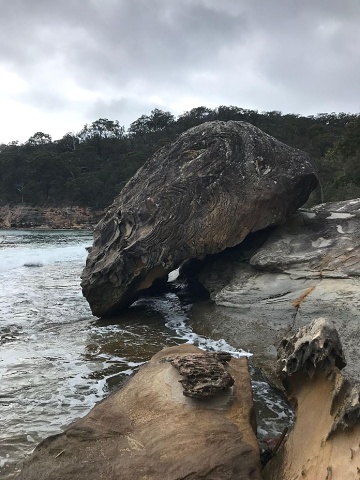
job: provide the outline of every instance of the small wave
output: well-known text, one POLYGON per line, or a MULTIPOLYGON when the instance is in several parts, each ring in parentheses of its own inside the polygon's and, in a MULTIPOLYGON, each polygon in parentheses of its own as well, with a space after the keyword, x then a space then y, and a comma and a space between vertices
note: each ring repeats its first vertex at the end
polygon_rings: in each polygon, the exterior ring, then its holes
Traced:
POLYGON ((9 325, 1 328, 0 329, 0 345, 3 344, 13 341, 17 340, 19 336, 22 332, 22 327, 20 327, 16 325, 9 325))
POLYGON ((43 267, 43 263, 39 262, 27 262, 22 265, 25 267, 30 267, 28 268, 39 267, 43 267))

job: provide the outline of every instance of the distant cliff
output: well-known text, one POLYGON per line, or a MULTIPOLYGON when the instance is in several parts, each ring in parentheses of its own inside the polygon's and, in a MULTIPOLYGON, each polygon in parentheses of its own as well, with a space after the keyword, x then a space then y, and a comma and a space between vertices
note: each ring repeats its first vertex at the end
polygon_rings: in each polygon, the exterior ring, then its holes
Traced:
POLYGON ((28 229, 32 228, 37 229, 92 229, 100 219, 102 215, 102 211, 81 207, 71 206, 73 207, 33 207, 25 205, 17 205, 13 206, 4 206, 0 207, 0 229, 28 229))

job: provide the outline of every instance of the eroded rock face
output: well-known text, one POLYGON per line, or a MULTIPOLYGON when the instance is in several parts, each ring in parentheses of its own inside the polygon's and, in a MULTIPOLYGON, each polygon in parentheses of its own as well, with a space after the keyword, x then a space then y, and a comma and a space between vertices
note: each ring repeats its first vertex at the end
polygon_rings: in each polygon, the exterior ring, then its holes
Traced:
POLYGON ((95 230, 93 247, 82 275, 82 288, 94 315, 101 316, 111 314, 133 302, 141 291, 151 286, 154 280, 165 276, 187 259, 200 258, 238 244, 250 233, 281 222, 305 202, 317 183, 312 164, 305 153, 291 148, 274 139, 252 125, 242 122, 217 122, 206 123, 193 128, 181 135, 178 140, 157 152, 126 185, 95 230))
POLYGON ((326 479, 330 480, 353 480, 359 478, 360 452, 360 384, 353 379, 347 378, 340 370, 345 364, 343 350, 337 333, 332 324, 322 319, 317 319, 307 326, 300 328, 298 332, 289 335, 285 338, 278 351, 278 371, 290 399, 295 409, 296 418, 294 425, 287 438, 273 458, 266 466, 264 472, 264 480, 285 480, 299 478, 310 480, 326 479))
POLYGON ((326 374, 334 369, 335 366, 339 369, 345 368, 346 364, 345 358, 340 340, 336 329, 324 319, 320 318, 306 326, 299 329, 295 334, 283 339, 278 349, 277 372, 280 378, 285 380, 295 373, 300 371, 306 373, 311 378, 317 369, 320 369, 326 374))
POLYGON ((225 390, 234 385, 234 380, 224 366, 231 358, 230 354, 222 353, 203 353, 197 354, 186 355, 169 358, 170 363, 175 367, 184 378, 179 382, 183 385, 184 395, 192 398, 203 399, 214 398, 216 394, 225 390))
POLYGON ((306 325, 316 317, 324 317, 334 322, 346 352, 348 363, 346 370, 351 376, 360 380, 360 358, 359 354, 360 336, 360 252, 359 248, 360 228, 360 199, 319 205, 309 209, 299 211, 288 219, 286 223, 275 228, 270 232, 261 232, 247 244, 207 258, 198 277, 209 291, 214 302, 206 308, 200 305, 193 310, 194 328, 200 332, 213 337, 220 325, 222 336, 236 347, 247 348, 254 353, 257 363, 268 371, 274 363, 277 347, 285 334, 306 325))
POLYGON ((189 355, 203 356, 206 364, 206 356, 197 348, 191 345, 183 345, 163 350, 154 356, 123 388, 100 403, 85 417, 75 422, 62 434, 48 438, 38 446, 23 467, 19 480, 138 480, 142 479, 163 480, 261 480, 259 454, 255 431, 251 384, 246 358, 232 359, 225 368, 234 380, 234 385, 209 400, 198 400, 184 396, 179 371, 170 363, 169 358, 189 357, 189 355))

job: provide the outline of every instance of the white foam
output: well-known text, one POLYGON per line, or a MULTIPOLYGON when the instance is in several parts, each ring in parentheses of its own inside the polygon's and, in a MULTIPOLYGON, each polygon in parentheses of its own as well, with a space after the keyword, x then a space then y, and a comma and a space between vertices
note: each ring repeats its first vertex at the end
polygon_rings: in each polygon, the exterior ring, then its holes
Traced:
POLYGON ((176 332, 177 337, 183 339, 187 343, 195 345, 204 350, 209 351, 222 351, 227 352, 235 358, 239 358, 243 356, 251 356, 252 354, 241 349, 236 349, 230 345, 223 339, 214 340, 194 333, 191 328, 187 323, 187 316, 186 312, 182 311, 182 307, 178 298, 175 294, 169 292, 166 296, 171 298, 171 302, 172 308, 176 303, 178 306, 178 311, 174 311, 173 307, 169 312, 163 312, 168 319, 166 326, 176 332))
POLYGON ((331 212, 330 216, 326 217, 326 219, 346 219, 355 217, 355 215, 350 213, 332 212, 331 212))
POLYGON ((319 237, 316 241, 312 241, 312 246, 315 248, 324 248, 329 246, 332 244, 332 240, 330 239, 326 239, 322 237, 319 237))

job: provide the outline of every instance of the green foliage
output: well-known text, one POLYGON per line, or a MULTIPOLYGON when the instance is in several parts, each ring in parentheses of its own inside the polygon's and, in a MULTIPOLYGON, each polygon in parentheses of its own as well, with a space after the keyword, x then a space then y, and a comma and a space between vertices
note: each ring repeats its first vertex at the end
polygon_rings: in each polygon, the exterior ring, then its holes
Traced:
POLYGON ((360 197, 360 115, 345 126, 343 133, 333 147, 328 149, 324 157, 319 160, 319 172, 324 181, 323 190, 324 188, 325 198, 336 201, 360 197))
POLYGON ((52 140, 51 136, 42 132, 36 132, 33 136, 29 138, 28 142, 28 145, 36 147, 37 146, 51 144, 52 140))
MULTIPOLYGON (((101 118, 86 126, 78 133, 68 133, 61 139, 53 141, 50 135, 38 131, 23 144, 16 142, 0 145, 0 204, 21 203, 36 205, 75 205, 103 208, 109 205, 125 184, 153 153, 165 144, 174 140, 176 136, 190 128, 205 122, 215 120, 228 121, 232 120, 249 122, 287 144, 308 152, 317 165, 323 191, 322 201, 337 200, 360 196, 360 115, 324 113, 313 116, 304 117, 294 114, 283 114, 278 111, 262 112, 231 106, 219 106, 216 110, 201 106, 183 113, 177 119, 169 112, 155 109, 148 115, 143 115, 131 124, 127 132, 117 121, 101 118)), ((314 196, 314 201, 320 201, 320 194, 314 196)))

